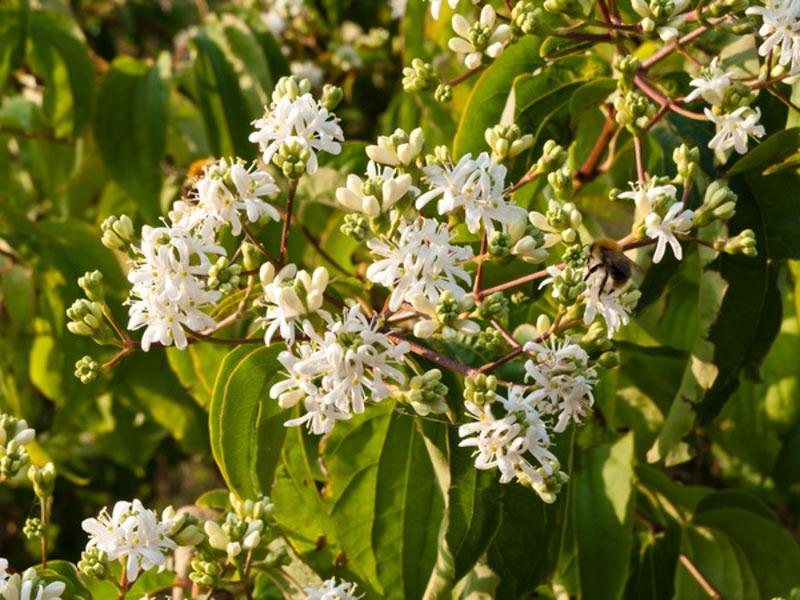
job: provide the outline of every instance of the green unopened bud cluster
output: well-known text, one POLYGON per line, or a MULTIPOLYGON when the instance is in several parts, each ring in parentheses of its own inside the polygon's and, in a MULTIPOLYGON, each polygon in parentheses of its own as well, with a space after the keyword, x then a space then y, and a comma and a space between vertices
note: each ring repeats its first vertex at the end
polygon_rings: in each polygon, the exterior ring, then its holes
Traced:
POLYGON ((34 517, 26 519, 23 528, 23 534, 27 540, 32 540, 41 538, 44 532, 44 527, 41 519, 34 517))
POLYGON ((89 300, 95 301, 100 303, 104 302, 105 296, 105 292, 103 282, 103 276, 101 272, 96 270, 92 272, 88 272, 78 279, 78 284, 84 292, 89 300))
POLYGON ((29 457, 25 447, 35 440, 35 432, 24 419, 18 419, 8 414, 0 413, 0 481, 11 479, 20 473, 29 463, 29 457))
POLYGON ((76 362, 74 374, 83 384, 88 384, 96 380, 100 373, 101 367, 91 356, 84 356, 76 362))
POLYGON ((283 98, 287 97, 291 100, 295 100, 303 95, 311 92, 312 86, 310 80, 292 75, 281 77, 275 86, 272 95, 272 100, 277 103, 283 98))
POLYGON ((77 565, 78 571, 87 577, 101 580, 105 579, 109 576, 108 559, 107 553, 95 547, 92 547, 81 553, 81 558, 77 565))
POLYGON ((76 335, 91 337, 99 344, 103 344, 111 342, 114 338, 114 334, 109 326, 105 321, 102 307, 99 303, 86 299, 77 299, 66 312, 67 317, 71 320, 67 323, 67 330, 76 335))
POLYGON ((735 82, 725 89, 724 95, 720 105, 711 107, 712 112, 719 114, 732 112, 741 107, 750 105, 756 99, 757 93, 749 86, 741 82, 735 82))
POLYGON ((693 222, 699 227, 707 225, 716 220, 727 221, 735 215, 737 196, 722 180, 716 180, 709 185, 704 196, 703 204, 693 213, 693 222))
POLYGON ((289 179, 297 179, 305 173, 311 156, 311 152, 306 145, 295 139, 288 139, 280 145, 278 151, 272 156, 272 161, 282 172, 289 179))
POLYGON ((753 257, 757 256, 757 248, 755 234, 752 229, 745 229, 738 235, 725 241, 722 246, 721 250, 729 255, 742 254, 748 257, 753 257))
POLYGON ((582 268, 577 269, 567 266, 558 277, 556 277, 553 283, 553 297, 558 299, 563 304, 573 304, 586 289, 582 268))
POLYGON ((212 549, 225 551, 228 562, 240 562, 243 558, 243 554, 261 547, 265 547, 271 540, 267 521, 271 518, 274 508, 268 497, 263 497, 253 500, 241 501, 232 494, 230 500, 233 510, 226 513, 221 524, 213 520, 206 521, 204 525, 205 532, 208 537, 208 544, 212 549))
POLYGON ((504 352, 508 349, 509 345, 502 333, 493 327, 489 327, 481 331, 477 337, 475 342, 475 346, 491 354, 500 354, 504 352))
POLYGON ((509 301, 503 292, 496 292, 481 300, 478 306, 477 313, 480 318, 487 320, 496 320, 503 321, 508 317, 510 306, 509 301))
POLYGON ((536 173, 540 174, 547 175, 556 170, 563 164, 567 157, 567 152, 563 147, 553 140, 547 140, 543 146, 541 155, 537 161, 535 168, 536 173))
POLYGON ((492 157, 495 162, 501 162, 507 159, 513 158, 531 147, 533 143, 533 136, 530 134, 522 135, 520 128, 515 124, 507 126, 497 125, 487 129, 485 133, 485 139, 492 151, 492 157))
POLYGON ((171 506, 163 511, 162 516, 162 520, 171 522, 170 537, 180 546, 195 546, 201 543, 205 537, 199 526, 199 522, 196 518, 186 511, 178 512, 171 506))
POLYGON ((573 192, 573 172, 567 165, 552 171, 547 176, 547 181, 557 198, 563 201, 569 200, 572 196, 573 192))
POLYGON ((446 400, 449 389, 441 382, 442 374, 439 369, 431 369, 421 375, 417 375, 411 378, 407 389, 400 394, 400 400, 410 404, 417 414, 424 416, 431 414, 446 414, 449 409, 446 400))
POLYGON ((549 473, 542 467, 537 467, 536 470, 540 478, 537 482, 526 477, 519 477, 520 483, 530 488, 537 493, 543 502, 550 504, 556 500, 564 485, 569 481, 569 475, 560 469, 557 463, 552 466, 553 472, 549 473))
POLYGON ((549 29, 544 22, 544 11, 535 5, 535 3, 527 0, 521 0, 512 8, 511 18, 516 34, 541 35, 548 33, 549 29))
POLYGON ((577 270, 581 269, 585 265, 588 258, 588 247, 579 243, 567 245, 562 256, 562 262, 577 270))
MULTIPOLYGON (((520 219, 509 225, 507 234, 510 245, 510 254, 530 263, 538 263, 543 261, 548 257, 549 253, 547 249, 543 247, 545 240, 544 232, 533 224, 532 219, 534 213, 529 213, 529 215, 520 219)), ((491 252, 491 239, 490 241, 490 254, 491 252)))
POLYGON ((452 159, 449 148, 444 145, 435 146, 433 153, 427 154, 425 157, 425 162, 426 166, 443 166, 452 161, 452 159))
POLYGON ((677 169, 677 176, 674 182, 685 185, 693 179, 699 168, 700 152, 699 148, 682 144, 674 150, 672 157, 677 169))
POLYGON ((359 242, 364 240, 368 235, 370 230, 369 219, 364 215, 360 213, 347 213, 344 217, 340 230, 346 235, 359 242))
POLYGON ((443 82, 438 85, 434 93, 434 97, 436 101, 443 104, 450 102, 453 98, 453 90, 451 85, 443 82))
POLYGON ((580 339, 580 345, 588 352, 593 354, 599 352, 603 352, 608 350, 612 347, 612 343, 609 337, 609 332, 606 323, 604 319, 595 319, 589 326, 586 332, 580 339))
POLYGON ((220 585, 223 568, 217 561, 207 559, 198 555, 193 558, 190 563, 190 570, 188 577, 191 581, 204 588, 210 589, 218 587, 220 585))
POLYGON ((120 216, 110 216, 104 220, 101 226, 102 235, 101 240, 104 246, 113 250, 122 250, 127 251, 130 247, 134 240, 134 228, 131 219, 125 214, 120 216))
POLYGON ((242 266, 237 264, 229 264, 227 257, 221 257, 209 268, 207 284, 210 289, 217 289, 226 294, 231 292, 239 287, 241 282, 241 278, 242 266))
POLYGON ((582 225, 582 215, 573 202, 561 203, 555 200, 549 201, 547 211, 544 215, 548 226, 554 230, 560 232, 562 240, 568 244, 575 243, 578 239, 577 229, 582 225))
POLYGON ((28 471, 28 478, 32 484, 35 495, 44 502, 53 494, 56 476, 56 472, 53 463, 49 463, 44 467, 40 468, 35 466, 31 466, 28 471))
POLYGON ((543 8, 550 13, 563 15, 569 18, 579 18, 583 16, 583 8, 579 0, 546 0, 543 4, 543 8))
POLYGON ((465 400, 469 401, 479 406, 493 402, 496 396, 497 378, 493 375, 488 375, 481 373, 473 377, 466 377, 465 381, 464 396, 465 400))
POLYGON ((639 66, 639 62, 638 58, 632 55, 615 55, 613 64, 614 72, 617 79, 617 83, 618 89, 624 93, 631 92, 634 88, 634 79, 639 66))
POLYGON ((629 91, 617 95, 614 101, 614 105, 616 112, 615 119, 618 124, 627 128, 631 133, 635 135, 645 128, 656 111, 656 107, 648 98, 636 91, 629 91))
POLYGON ((431 64, 419 58, 414 58, 411 62, 410 66, 404 67, 402 83, 405 92, 412 93, 432 90, 434 85, 438 85, 440 80, 431 64))
POLYGON ((320 105, 328 111, 333 111, 338 107, 344 97, 344 92, 340 87, 329 84, 325 84, 323 88, 322 95, 320 99, 320 105))

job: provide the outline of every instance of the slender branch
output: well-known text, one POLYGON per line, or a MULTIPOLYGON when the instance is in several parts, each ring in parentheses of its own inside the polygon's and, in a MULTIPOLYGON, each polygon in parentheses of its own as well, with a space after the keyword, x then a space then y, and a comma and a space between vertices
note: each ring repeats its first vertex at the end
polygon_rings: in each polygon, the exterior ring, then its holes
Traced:
POLYGON ((243 225, 243 231, 245 235, 250 242, 254 244, 261 254, 265 256, 270 261, 275 262, 266 248, 261 242, 257 240, 255 236, 252 232, 247 225, 243 225))
POLYGON ((707 26, 701 26, 669 44, 651 56, 640 63, 641 69, 646 70, 669 56, 678 48, 700 37, 709 30, 707 26))
POLYGON ((47 548, 46 529, 48 521, 48 513, 46 505, 50 497, 44 498, 44 499, 40 498, 40 512, 42 528, 40 539, 41 551, 41 563, 42 569, 47 569, 47 548))
POLYGON ((297 187, 297 183, 295 179, 291 179, 288 184, 287 201, 286 211, 283 226, 281 237, 279 258, 278 263, 281 266, 285 264, 287 245, 292 217, 293 205, 297 187))
POLYGON ((51 132, 35 132, 9 126, 0 125, 0 134, 6 134, 27 139, 44 141, 64 145, 74 145, 75 142, 71 139, 59 137, 51 132))
MULTIPOLYGON (((343 274, 347 276, 354 275, 349 272, 341 265, 326 251, 322 248, 318 240, 314 236, 312 232, 302 223, 300 226, 303 233, 306 238, 319 255, 328 262, 336 269, 343 274)), ((361 279, 360 274, 355 274, 355 277, 361 279)))
POLYGON ((468 70, 461 74, 446 82, 448 86, 454 87, 470 78, 477 73, 481 71, 484 67, 484 65, 479 65, 479 66, 468 70))
POLYGON ((633 138, 635 153, 637 176, 640 185, 644 185, 646 181, 646 174, 644 164, 643 150, 641 137, 637 135, 633 138))
MULTIPOLYGON (((547 270, 543 269, 501 284, 480 291, 479 295, 482 297, 497 292, 520 286, 533 281, 547 277, 549 274, 547 270)), ((562 264, 557 266, 562 269, 565 265, 562 264)))
POLYGON ((592 179, 596 174, 598 170, 598 165, 604 154, 609 147, 609 143, 617 127, 613 112, 611 108, 601 131, 595 143, 586 160, 577 172, 576 177, 579 182, 584 183, 592 179))
POLYGON ((634 81, 639 88, 649 97, 662 106, 667 105, 670 110, 687 117, 695 120, 708 121, 707 117, 700 113, 693 112, 681 107, 679 101, 668 98, 659 92, 645 80, 640 72, 634 76, 634 81))
POLYGON ((681 553, 679 557, 680 561, 710 598, 713 598, 717 600, 724 600, 724 598, 721 594, 709 581, 689 557, 685 554, 681 553))
POLYGON ((480 252, 481 260, 478 261, 477 266, 476 274, 474 282, 473 292, 478 300, 480 297, 480 292, 482 281, 483 270, 485 261, 485 256, 487 252, 488 240, 487 234, 485 231, 481 239, 480 252))
POLYGON ((533 168, 525 174, 518 182, 509 189, 509 193, 513 193, 525 185, 535 180, 538 174, 534 168, 533 168))

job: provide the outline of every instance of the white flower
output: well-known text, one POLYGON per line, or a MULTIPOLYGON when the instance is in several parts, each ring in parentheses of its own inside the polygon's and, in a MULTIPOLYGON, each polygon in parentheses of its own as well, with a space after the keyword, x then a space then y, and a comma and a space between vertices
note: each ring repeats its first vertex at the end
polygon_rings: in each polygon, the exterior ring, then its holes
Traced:
POLYGON ((13 441, 22 446, 28 445, 34 441, 35 437, 35 430, 28 427, 28 422, 24 419, 12 419, 7 420, 6 425, 11 430, 8 430, 0 424, 0 447, 5 446, 9 441, 13 441))
POLYGON ((340 320, 329 319, 326 330, 320 336, 307 322, 303 327, 308 340, 293 350, 282 352, 278 358, 288 373, 288 378, 272 386, 270 396, 277 399, 281 407, 289 408, 303 400, 305 412, 301 417, 287 421, 286 426, 306 424, 314 434, 328 433, 338 420, 345 420, 364 412, 366 401, 371 400, 377 402, 391 394, 386 382, 404 383, 406 377, 397 368, 408 349, 408 344, 404 342, 396 344, 378 330, 377 323, 363 315, 359 304, 345 310, 340 320))
POLYGON ((143 227, 141 245, 136 249, 137 253, 134 265, 128 275, 128 280, 133 284, 127 302, 130 306, 128 329, 133 330, 145 327, 141 343, 142 350, 147 351, 155 341, 165 346, 174 344, 181 349, 186 347, 188 343, 184 327, 192 331, 200 331, 214 326, 215 321, 201 309, 214 304, 221 296, 220 292, 208 289, 205 280, 211 265, 210 255, 224 255, 225 251, 212 238, 198 236, 199 230, 189 230, 181 226, 174 225, 155 228, 147 226, 143 227))
POLYGON ((10 576, 8 572, 8 560, 4 558, 0 558, 0 595, 2 597, 6 583, 10 576))
POLYGON ((664 41, 669 41, 675 39, 679 34, 678 27, 684 22, 679 17, 690 4, 689 0, 675 0, 669 4, 663 3, 658 4, 661 11, 654 13, 651 9, 652 4, 646 0, 632 0, 631 4, 634 10, 642 17, 641 26, 646 33, 655 30, 659 36, 664 41), (668 12, 663 12, 664 7, 668 6, 668 12))
MULTIPOLYGON (((31 567, 25 571, 22 575, 16 574, 10 577, 0 578, 0 596, 6 600, 59 600, 66 589, 65 583, 61 581, 54 581, 48 584, 38 576, 35 568, 31 567)), ((0 559, 0 563, 8 564, 4 559, 0 559)))
POLYGON ((486 4, 481 11, 480 18, 477 23, 471 24, 466 18, 459 14, 455 14, 452 19, 452 26, 457 36, 450 39, 448 45, 450 49, 464 56, 464 63, 467 68, 472 69, 479 67, 482 62, 484 54, 491 58, 496 58, 502 54, 506 41, 512 37, 511 27, 504 23, 495 28, 496 18, 496 12, 490 4, 486 4))
POLYGON ((754 109, 748 106, 743 106, 730 113, 717 115, 708 109, 704 111, 709 120, 716 125, 716 134, 708 144, 709 148, 723 152, 728 152, 732 147, 739 154, 747 153, 748 143, 748 137, 761 138, 766 134, 763 126, 759 124, 761 113, 759 107, 754 109))
POLYGON ((431 165, 424 169, 430 189, 417 198, 416 207, 421 209, 433 199, 438 198, 437 209, 439 214, 443 215, 463 207, 467 226, 471 233, 478 233, 482 223, 489 237, 496 231, 494 220, 508 226, 527 213, 524 209, 506 201, 504 197, 506 168, 492 161, 488 153, 483 152, 474 160, 470 154, 464 155, 456 165, 431 165))
POLYGON ((398 128, 391 136, 379 136, 376 144, 366 146, 366 155, 374 162, 392 166, 410 166, 415 161, 422 151, 424 143, 424 136, 422 128, 416 128, 409 134, 398 128))
POLYGON ((765 6, 755 6, 747 9, 747 14, 760 15, 762 19, 762 24, 758 32, 764 41, 759 48, 760 56, 766 56, 773 52, 777 55, 779 64, 785 66, 790 65, 789 70, 792 75, 800 73, 800 22, 800 4, 795 0, 767 0, 765 6))
POLYGON ((303 0, 272 0, 268 2, 268 10, 260 15, 263 21, 274 37, 281 37, 289 26, 290 22, 301 17, 305 8, 303 0))
POLYGON ((715 57, 707 68, 702 69, 700 76, 691 80, 689 84, 695 88, 690 94, 685 97, 684 102, 691 102, 700 97, 713 106, 718 106, 723 102, 726 90, 731 86, 733 73, 729 72, 724 72, 719 65, 719 57, 715 57))
POLYGON ((554 338, 550 338, 548 343, 528 342, 523 349, 533 357, 525 363, 526 380, 533 380, 534 387, 527 398, 533 403, 540 415, 558 415, 554 431, 559 432, 564 431, 570 422, 579 422, 587 414, 594 402, 593 389, 597 376, 596 370, 590 365, 587 353, 578 345, 567 341, 560 342, 554 338))
POLYGON ((156 567, 163 568, 166 564, 168 553, 176 548, 176 544, 169 536, 173 524, 169 521, 159 521, 155 512, 145 508, 137 498, 131 502, 121 501, 116 503, 110 516, 105 507, 96 518, 83 520, 82 527, 89 535, 87 549, 95 547, 107 554, 110 562, 122 558, 125 562, 128 581, 134 581, 138 576, 140 571, 146 571, 156 567))
POLYGON ((290 346, 295 340, 295 329, 303 322, 302 317, 317 313, 329 317, 328 313, 321 310, 330 274, 324 267, 319 267, 311 274, 303 270, 298 271, 294 264, 285 265, 276 275, 274 267, 271 263, 265 263, 260 270, 260 278, 264 293, 263 305, 267 307, 266 315, 259 320, 266 328, 264 339, 265 344, 269 345, 276 331, 290 346))
POLYGON ((420 191, 412 185, 411 175, 407 173, 399 173, 392 167, 380 167, 373 161, 369 161, 365 178, 353 174, 347 175, 346 186, 336 189, 336 195, 337 201, 349 210, 362 213, 368 217, 374 218, 386 212, 409 192, 416 196, 420 191))
POLYGON ((224 158, 205 168, 203 175, 196 182, 193 200, 176 202, 169 218, 176 226, 188 229, 200 227, 205 235, 215 235, 222 225, 230 225, 232 234, 238 236, 242 230, 240 214, 244 212, 250 222, 254 223, 266 216, 274 220, 280 220, 280 215, 276 208, 264 201, 262 197, 275 197, 280 191, 271 175, 254 164, 248 169, 238 160, 229 165, 224 158))
POLYGON ((630 319, 629 310, 620 300, 620 295, 624 293, 622 289, 612 289, 608 291, 601 288, 606 275, 601 269, 587 276, 587 288, 582 295, 585 300, 584 319, 585 324, 591 324, 599 313, 606 323, 607 334, 610 339, 622 326, 629 324, 630 319))
MULTIPOLYGON (((438 20, 441 10, 443 0, 429 0, 431 7, 431 11, 433 18, 438 20)), ((459 0, 447 0, 449 6, 452 9, 456 8, 459 0)), ((474 4, 479 0, 473 0, 474 4)))
POLYGON ((654 207, 670 202, 674 200, 678 189, 673 185, 669 184, 665 185, 657 185, 655 178, 649 178, 643 186, 640 182, 631 183, 631 190, 619 194, 617 198, 624 199, 629 199, 634 201, 637 210, 640 214, 645 215, 651 212, 654 207))
POLYGON ((321 586, 304 588, 305 600, 357 600, 363 596, 356 595, 357 587, 356 583, 350 583, 343 580, 338 584, 335 577, 323 582, 321 586))
POLYGON ((258 143, 263 154, 263 161, 268 164, 283 143, 290 142, 298 143, 310 152, 307 168, 309 174, 315 173, 318 166, 316 152, 322 151, 339 155, 344 137, 336 116, 320 105, 311 94, 306 93, 293 100, 289 95, 285 95, 271 105, 264 116, 253 123, 257 130, 249 135, 250 142, 258 143))
POLYGON ((683 202, 675 202, 662 218, 657 212, 650 213, 645 219, 646 232, 647 236, 657 240, 657 245, 653 257, 653 263, 659 263, 664 255, 668 243, 671 247, 676 260, 682 260, 682 247, 674 234, 686 234, 691 229, 693 213, 690 209, 684 210, 683 202))
POLYGON ((392 19, 402 19, 406 13, 407 1, 409 0, 390 0, 390 4, 392 11, 392 19))
MULTIPOLYGON (((469 319, 457 318, 443 322, 437 310, 437 306, 422 294, 418 294, 410 297, 411 306, 423 317, 414 326, 413 331, 415 336, 423 339, 431 337, 439 332, 445 340, 455 339, 459 333, 468 336, 477 335, 481 329, 478 323, 469 319)), ((474 306, 473 296, 466 295, 458 301, 458 308, 465 311, 474 306)))
POLYGON ((396 311, 404 301, 409 301, 415 296, 421 294, 433 302, 437 302, 442 291, 450 290, 458 300, 465 293, 459 282, 463 282, 469 288, 472 279, 462 266, 464 262, 470 260, 474 254, 469 246, 456 246, 451 244, 452 235, 446 224, 432 219, 421 218, 411 222, 403 222, 398 226, 399 237, 396 241, 377 238, 369 240, 367 244, 371 251, 381 259, 374 262, 367 268, 367 279, 392 290, 389 306, 390 310, 396 311))

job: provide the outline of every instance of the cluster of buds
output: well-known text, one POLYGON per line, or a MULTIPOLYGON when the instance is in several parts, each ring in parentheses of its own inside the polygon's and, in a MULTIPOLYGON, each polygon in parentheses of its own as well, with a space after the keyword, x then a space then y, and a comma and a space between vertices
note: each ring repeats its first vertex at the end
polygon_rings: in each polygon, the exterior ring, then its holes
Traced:
POLYGON ((341 232, 347 236, 352 238, 357 241, 363 241, 368 235, 370 230, 368 218, 362 214, 358 213, 349 213, 344 216, 342 224, 340 227, 341 232))
POLYGON ((110 216, 104 220, 101 226, 102 235, 101 240, 104 246, 113 250, 117 250, 128 251, 130 248, 135 238, 135 232, 133 224, 130 218, 125 214, 120 216, 110 216))
POLYGON ((393 168, 379 169, 373 162, 364 178, 352 174, 348 175, 345 186, 336 189, 336 199, 344 207, 351 211, 362 214, 371 219, 375 219, 384 214, 411 191, 415 193, 417 188, 413 188, 411 175, 407 173, 396 174, 393 168))
POLYGON ((695 225, 699 227, 705 226, 716 220, 725 221, 729 220, 734 216, 737 199, 737 195, 721 180, 716 180, 709 185, 704 196, 703 204, 693 212, 693 220, 695 225))
POLYGON ((265 343, 269 344, 275 332, 279 328, 284 339, 293 339, 293 321, 299 317, 315 314, 322 308, 325 293, 329 280, 329 273, 325 267, 319 267, 311 274, 303 270, 298 271, 294 264, 285 265, 277 274, 273 264, 268 262, 262 265, 259 274, 264 293, 262 304, 267 306, 267 312, 262 321, 266 326, 265 343))
POLYGON ((510 308, 510 302, 503 292, 499 291, 492 294, 481 300, 476 312, 478 317, 485 320, 493 320, 504 321, 508 316, 510 308))
POLYGON ((227 294, 238 288, 241 282, 241 278, 242 266, 238 264, 230 264, 226 257, 221 257, 209 268, 207 284, 210 289, 218 289, 223 293, 227 294))
POLYGON ((414 326, 414 335, 422 339, 439 336, 446 340, 456 339, 459 335, 472 336, 477 334, 480 330, 480 326, 475 322, 463 317, 465 313, 474 307, 474 298, 469 294, 457 299, 451 291, 447 290, 441 294, 437 303, 432 302, 422 294, 415 295, 411 300, 412 307, 425 318, 418 321, 414 326))
POLYGON ((35 431, 29 427, 25 419, 18 419, 8 414, 2 413, 0 417, 0 481, 11 479, 21 472, 29 463, 29 457, 25 447, 35 440, 35 431))
POLYGON ((674 39, 679 35, 678 27, 682 24, 678 18, 682 12, 688 8, 690 4, 689 0, 636 0, 632 0, 631 6, 642 19, 640 25, 645 34, 655 32, 664 42, 674 39))
POLYGON ((41 538, 44 533, 44 526, 40 518, 34 517, 26 519, 23 528, 23 534, 27 540, 33 540, 41 538))
POLYGON ((527 262, 535 264, 543 261, 548 257, 549 253, 545 245, 546 238, 544 232, 533 224, 529 215, 521 219, 510 225, 507 232, 510 249, 510 254, 527 262))
POLYGON ((497 380, 494 375, 488 375, 481 373, 473 377, 466 377, 464 384, 464 399, 478 406, 482 406, 487 403, 492 403, 496 397, 497 380))
POLYGON ((205 537, 199 525, 199 521, 187 511, 176 511, 171 505, 162 512, 161 521, 171 523, 169 536, 177 545, 188 547, 195 546, 201 543, 205 537))
POLYGON ((100 366, 91 356, 85 355, 76 362, 74 374, 83 384, 88 384, 97 379, 101 370, 100 366))
POLYGON ((630 91, 617 94, 614 100, 614 107, 616 111, 615 119, 618 124, 625 127, 634 135, 636 135, 645 128, 656 111, 655 105, 645 96, 635 91, 630 91))
POLYGON ((618 55, 614 57, 613 63, 614 75, 617 81, 617 88, 620 92, 625 93, 632 91, 635 86, 634 82, 635 76, 639 68, 639 61, 637 57, 633 55, 618 55))
POLYGON ((398 167, 407 168, 413 165, 422 152, 424 141, 424 136, 421 128, 415 128, 410 134, 401 129, 397 129, 390 136, 379 136, 375 145, 368 145, 365 152, 369 158, 377 163, 398 167))
POLYGON ((404 91, 411 93, 431 90, 434 85, 438 85, 440 81, 432 65, 419 58, 415 58, 411 61, 411 65, 404 68, 402 82, 404 91))
POLYGON ((547 33, 548 29, 545 25, 543 19, 543 10, 535 5, 535 3, 528 0, 520 0, 513 8, 511 14, 511 19, 517 35, 521 34, 532 35, 543 35, 547 33))
MULTIPOLYGON (((226 513, 221 523, 214 520, 205 521, 204 528, 211 549, 225 551, 228 562, 235 564, 242 559, 242 554, 264 547, 271 541, 267 535, 268 522, 271 518, 274 511, 274 507, 266 496, 254 501, 250 500, 241 501, 231 493, 230 500, 233 510, 226 513)), ((203 569, 206 574, 210 574, 207 570, 203 569)))
POLYGON ((81 558, 77 565, 78 571, 87 577, 102 580, 109 576, 108 557, 107 553, 96 547, 91 547, 81 553, 81 558))
POLYGON ((91 337, 97 343, 102 345, 112 343, 115 337, 111 327, 106 323, 102 305, 86 298, 76 299, 66 313, 67 317, 71 320, 67 323, 67 330, 76 335, 91 337))
POLYGON ((289 179, 296 180, 305 173, 312 155, 308 147, 299 140, 286 140, 279 148, 272 158, 272 162, 280 169, 284 176, 289 179))
POLYGON ((35 466, 31 466, 28 471, 28 478, 32 485, 35 494, 44 504, 52 496, 54 489, 56 476, 56 472, 53 463, 47 463, 44 467, 40 468, 35 466))
POLYGON ((688 185, 694 178, 699 169, 700 151, 698 147, 691 147, 686 144, 682 144, 674 150, 672 157, 677 169, 677 174, 673 182, 680 184, 688 185))
POLYGON ((500 331, 492 327, 488 327, 480 332, 475 341, 475 346, 484 350, 493 355, 498 355, 508 350, 509 345, 507 341, 500 331))
POLYGON ((736 236, 725 241, 717 248, 728 254, 741 254, 748 257, 753 257, 757 256, 757 245, 754 231, 751 229, 745 229, 736 236))
POLYGON ((583 221, 582 215, 573 202, 561 202, 552 198, 548 203, 548 208, 544 214, 534 211, 529 214, 529 220, 533 226, 543 232, 545 240, 544 247, 550 247, 559 242, 567 244, 573 244, 579 241, 578 231, 583 221))
POLYGON ((548 140, 543 144, 542 153, 535 165, 535 173, 547 175, 559 168, 563 164, 567 157, 567 152, 563 147, 553 140, 548 140))
POLYGON ((533 134, 528 134, 522 135, 520 128, 515 124, 507 126, 497 125, 487 129, 485 133, 485 139, 492 151, 492 159, 496 162, 501 162, 516 156, 528 149, 533 145, 533 134))
POLYGON ((414 376, 409 380, 407 388, 398 393, 399 400, 408 404, 421 416, 426 416, 430 414, 446 414, 449 410, 446 400, 449 388, 441 382, 442 374, 439 369, 431 369, 421 375, 414 376))

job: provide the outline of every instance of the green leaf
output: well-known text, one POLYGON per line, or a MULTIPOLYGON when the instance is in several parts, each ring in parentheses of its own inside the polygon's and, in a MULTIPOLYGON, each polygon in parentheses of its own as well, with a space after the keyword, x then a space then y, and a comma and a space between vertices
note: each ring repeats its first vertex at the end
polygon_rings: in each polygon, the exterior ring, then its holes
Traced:
POLYGON ((166 356, 173 371, 182 385, 188 392, 201 406, 206 407, 210 404, 218 368, 226 353, 225 348, 215 344, 196 344, 188 346, 184 351, 173 348, 166 349, 166 356))
POLYGON ((251 122, 255 116, 244 95, 234 68, 227 59, 221 47, 212 39, 207 31, 201 29, 193 39, 192 43, 197 55, 193 67, 195 87, 195 99, 200 107, 205 125, 206 135, 211 150, 217 156, 228 156, 233 155, 248 159, 253 158, 256 154, 257 147, 247 140, 251 129, 251 122))
POLYGON ((462 448, 458 448, 458 437, 452 434, 450 443, 453 448, 450 458, 450 485, 448 491, 448 510, 446 530, 446 540, 454 561, 454 581, 458 581, 471 570, 488 547, 500 526, 501 512, 498 508, 502 493, 502 489, 493 470, 479 470, 475 468, 474 463, 469 452, 462 448))
POLYGON ((532 36, 525 36, 510 47, 482 73, 472 90, 461 117, 453 144, 453 153, 456 158, 468 153, 476 154, 487 149, 484 137, 486 129, 499 123, 511 91, 514 79, 521 74, 531 72, 544 64, 538 55, 539 39, 532 36))
POLYGON ((113 62, 98 91, 98 98, 94 121, 94 131, 101 157, 112 178, 140 204, 143 215, 149 220, 155 220, 160 214, 161 164, 165 156, 169 98, 168 86, 162 77, 157 66, 151 66, 130 57, 122 56, 113 62))
POLYGON ((78 136, 91 114, 94 84, 94 72, 86 43, 78 35, 78 30, 66 16, 55 12, 34 11, 29 14, 27 56, 34 72, 46 81, 43 108, 56 137, 78 136))
MULTIPOLYGON (((800 584, 800 570, 796 569, 800 561, 800 547, 787 531, 772 519, 755 512, 737 506, 715 508, 697 513, 692 524, 684 532, 681 549, 697 566, 700 571, 726 599, 769 599, 785 595, 794 587, 800 584)), ((685 568, 679 567, 675 579, 676 598, 701 598, 701 587, 685 568)))
POLYGON ((574 500, 573 507, 575 522, 574 528, 577 547, 581 598, 609 600, 622 597, 630 566, 630 553, 633 542, 633 522, 635 474, 633 470, 634 448, 633 434, 629 433, 611 446, 592 448, 581 457, 582 467, 570 485, 574 485, 574 500))
POLYGON ((279 376, 279 365, 277 358, 282 348, 276 345, 270 346, 257 345, 253 346, 241 346, 228 353, 220 367, 209 408, 209 429, 213 455, 228 486, 241 498, 253 498, 260 494, 269 494, 286 432, 283 424, 287 417, 276 401, 269 398, 269 389, 279 376))
POLYGON ((57 580, 66 583, 65 593, 61 596, 66 600, 92 600, 92 595, 81 580, 77 570, 73 564, 63 560, 48 560, 46 569, 37 566, 37 572, 41 576, 48 582, 57 580))
POLYGON ((11 72, 18 67, 24 56, 29 14, 28 1, 20 1, 16 7, 9 6, 0 10, 0 93, 4 88, 11 72))

